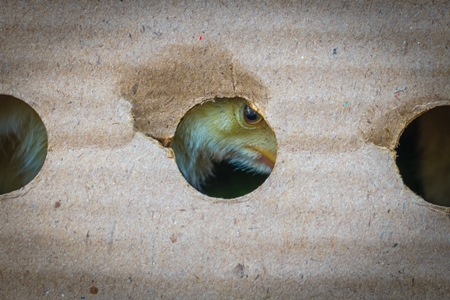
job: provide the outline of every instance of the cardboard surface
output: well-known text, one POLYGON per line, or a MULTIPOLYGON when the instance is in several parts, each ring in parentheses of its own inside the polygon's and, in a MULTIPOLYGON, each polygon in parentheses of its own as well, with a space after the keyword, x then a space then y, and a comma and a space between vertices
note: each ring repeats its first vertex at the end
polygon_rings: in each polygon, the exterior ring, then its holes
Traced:
POLYGON ((0 7, 0 93, 13 95, 27 102, 39 113, 48 131, 49 153, 39 176, 22 189, 0 197, 0 294, 2 299, 71 298, 75 299, 174 298, 210 299, 221 298, 382 298, 386 299, 413 298, 445 299, 450 292, 450 210, 429 204, 405 187, 395 164, 395 146, 402 130, 414 117, 435 106, 450 104, 450 5, 448 1, 422 2, 399 1, 233 2, 160 2, 135 4, 124 1, 98 2, 87 1, 48 3, 6 1, 0 7), (159 139, 170 138, 183 114, 195 104, 216 96, 242 96, 255 104, 275 131, 279 147, 276 166, 267 181, 255 191, 235 200, 225 201, 204 196, 188 185, 178 170, 170 151, 146 134, 159 139))

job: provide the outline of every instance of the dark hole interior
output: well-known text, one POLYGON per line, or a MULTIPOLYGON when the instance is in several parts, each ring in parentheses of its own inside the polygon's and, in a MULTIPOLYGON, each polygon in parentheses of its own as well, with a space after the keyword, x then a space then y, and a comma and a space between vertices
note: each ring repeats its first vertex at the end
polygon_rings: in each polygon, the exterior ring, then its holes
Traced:
POLYGON ((437 205, 450 207, 450 106, 441 106, 433 109, 423 114, 411 122, 405 129, 401 136, 396 150, 397 154, 396 162, 404 183, 415 193, 429 202, 437 205))
POLYGON ((204 187, 204 193, 212 197, 228 199, 235 198, 250 193, 262 184, 267 179, 269 175, 258 174, 240 170, 226 161, 215 164, 214 168, 215 170, 215 175, 206 180, 204 187))

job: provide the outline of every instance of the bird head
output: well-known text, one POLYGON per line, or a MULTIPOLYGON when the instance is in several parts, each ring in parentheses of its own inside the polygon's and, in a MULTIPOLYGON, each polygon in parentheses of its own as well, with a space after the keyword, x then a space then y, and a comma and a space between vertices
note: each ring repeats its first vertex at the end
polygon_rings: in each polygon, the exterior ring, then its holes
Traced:
POLYGON ((275 164, 277 144, 274 133, 262 117, 248 102, 241 98, 224 99, 220 98, 196 106, 187 112, 179 124, 171 144, 178 167, 188 182, 198 190, 202 192, 202 184, 210 177, 214 175, 214 164, 226 161, 233 165, 238 169, 259 174, 270 174, 275 164))
POLYGON ((44 124, 36 111, 23 101, 12 96, 6 95, 0 95, 0 194, 8 193, 24 186, 30 182, 37 174, 40 170, 43 164, 47 154, 47 133, 44 124))

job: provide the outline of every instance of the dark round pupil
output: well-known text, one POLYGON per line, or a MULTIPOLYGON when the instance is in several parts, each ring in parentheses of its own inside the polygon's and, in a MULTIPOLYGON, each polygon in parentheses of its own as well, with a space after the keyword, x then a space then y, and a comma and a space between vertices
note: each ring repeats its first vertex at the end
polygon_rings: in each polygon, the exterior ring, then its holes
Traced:
POLYGON ((259 116, 258 113, 248 106, 246 106, 245 109, 245 115, 248 120, 253 121, 257 120, 259 116))

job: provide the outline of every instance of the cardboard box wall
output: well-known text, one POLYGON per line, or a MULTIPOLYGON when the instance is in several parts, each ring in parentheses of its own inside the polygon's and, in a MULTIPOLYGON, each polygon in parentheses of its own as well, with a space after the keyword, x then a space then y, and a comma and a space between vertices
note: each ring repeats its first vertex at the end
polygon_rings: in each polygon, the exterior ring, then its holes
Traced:
POLYGON ((29 103, 40 115, 48 131, 49 147, 46 162, 37 177, 22 189, 0 197, 0 293, 3 299, 59 298, 90 299, 184 298, 203 299, 226 298, 418 298, 443 299, 450 293, 450 210, 427 203, 404 186, 395 164, 395 144, 408 121, 433 106, 450 104, 450 5, 448 1, 421 2, 399 1, 326 1, 172 2, 80 1, 74 2, 4 1, 0 9, 0 93, 13 95, 29 103), (276 166, 267 181, 254 192, 232 201, 210 198, 191 188, 181 175, 169 151, 157 142, 171 136, 184 113, 198 102, 215 97, 242 96, 256 104, 276 133, 279 148, 276 166))

